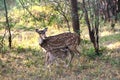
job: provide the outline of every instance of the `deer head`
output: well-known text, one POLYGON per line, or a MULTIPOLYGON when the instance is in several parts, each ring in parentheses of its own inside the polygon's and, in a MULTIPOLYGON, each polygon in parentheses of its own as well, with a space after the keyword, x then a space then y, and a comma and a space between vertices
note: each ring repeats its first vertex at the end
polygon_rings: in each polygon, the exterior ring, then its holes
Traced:
POLYGON ((40 39, 39 37, 39 44, 42 44, 43 43, 43 39, 44 41, 46 37, 46 32, 48 28, 46 28, 42 30, 36 29, 36 31, 39 35, 40 39))

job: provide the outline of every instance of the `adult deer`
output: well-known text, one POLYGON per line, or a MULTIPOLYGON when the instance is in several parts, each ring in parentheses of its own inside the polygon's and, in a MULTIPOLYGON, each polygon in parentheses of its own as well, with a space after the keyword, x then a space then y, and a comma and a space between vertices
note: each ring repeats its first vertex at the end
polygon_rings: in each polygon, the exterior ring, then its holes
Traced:
POLYGON ((47 28, 46 28, 42 30, 36 29, 36 31, 39 35, 39 45, 44 49, 47 54, 46 55, 46 61, 50 62, 54 59, 50 59, 54 56, 55 57, 53 54, 57 54, 57 56, 64 54, 69 53, 71 54, 71 58, 69 62, 69 64, 70 64, 74 56, 74 54, 78 54, 79 56, 80 53, 77 49, 78 45, 79 47, 80 40, 79 35, 78 35, 75 33, 64 33, 53 36, 51 36, 47 37, 46 34, 47 28), (57 51, 54 51, 55 50, 57 51))

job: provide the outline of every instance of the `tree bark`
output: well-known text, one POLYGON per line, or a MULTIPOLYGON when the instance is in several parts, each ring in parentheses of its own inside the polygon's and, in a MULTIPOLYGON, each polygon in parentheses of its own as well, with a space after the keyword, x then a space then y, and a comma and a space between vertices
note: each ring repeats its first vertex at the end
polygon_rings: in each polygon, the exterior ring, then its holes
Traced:
POLYGON ((79 22, 78 11, 77 0, 70 0, 71 4, 71 8, 72 8, 71 12, 72 20, 73 31, 79 35, 80 35, 80 27, 78 26, 80 26, 79 22))
POLYGON ((11 36, 12 38, 11 34, 10 25, 9 26, 8 14, 6 2, 6 0, 4 0, 5 13, 6 21, 7 27, 6 28, 8 31, 9 35, 8 39, 9 45, 8 44, 9 48, 11 48, 12 40, 11 36))
POLYGON ((116 12, 120 13, 120 0, 118 0, 118 4, 117 2, 118 7, 118 11, 116 12))
MULTIPOLYGON (((91 5, 95 7, 93 8, 92 6, 93 10, 92 13, 93 11, 93 16, 89 16, 88 13, 88 11, 85 5, 85 0, 83 0, 83 8, 85 15, 85 21, 86 21, 89 32, 89 36, 91 41, 93 44, 96 54, 99 55, 99 14, 98 10, 99 12, 98 7, 99 5, 97 1, 97 4, 93 4, 91 5), (89 21, 92 20, 94 21, 89 21), (94 24, 93 25, 93 23, 94 23, 94 24)), ((88 5, 90 5, 89 3, 88 5)))

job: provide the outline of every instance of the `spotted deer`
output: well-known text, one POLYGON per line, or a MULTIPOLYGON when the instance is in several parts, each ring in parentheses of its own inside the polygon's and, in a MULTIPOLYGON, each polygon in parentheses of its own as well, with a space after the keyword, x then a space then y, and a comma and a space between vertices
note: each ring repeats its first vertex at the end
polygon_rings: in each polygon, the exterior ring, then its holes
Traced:
MULTIPOLYGON (((53 61, 59 58, 62 58, 60 59, 65 60, 70 54, 70 49, 69 51, 68 47, 64 47, 62 48, 55 48, 51 50, 47 51, 46 52, 46 65, 50 65, 54 62, 53 61)), ((72 59, 70 60, 69 61, 69 62, 66 66, 66 67, 70 65, 68 64, 70 64, 72 59)))
POLYGON ((47 37, 46 34, 47 28, 46 28, 42 30, 36 29, 36 31, 39 35, 39 45, 43 48, 46 53, 46 63, 48 63, 48 64, 52 62, 56 57, 61 58, 65 58, 69 53, 71 56, 68 66, 70 64, 74 56, 74 54, 78 54, 79 55, 80 53, 77 49, 78 45, 79 47, 80 40, 79 35, 78 35, 75 33, 64 33, 52 36, 47 37))

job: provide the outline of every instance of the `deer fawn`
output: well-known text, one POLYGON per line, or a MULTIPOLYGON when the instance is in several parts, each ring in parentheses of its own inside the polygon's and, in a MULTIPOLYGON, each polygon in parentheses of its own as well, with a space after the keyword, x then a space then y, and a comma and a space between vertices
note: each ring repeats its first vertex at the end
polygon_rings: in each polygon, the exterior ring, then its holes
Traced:
MULTIPOLYGON (((66 59, 69 54, 70 54, 70 49, 69 51, 68 47, 65 47, 61 48, 55 48, 46 52, 46 65, 49 65, 47 64, 51 65, 55 59, 56 60, 57 58, 61 58, 62 60, 66 59)), ((66 67, 70 65, 69 64, 71 63, 71 60, 70 60, 66 67)))
POLYGON ((78 50, 77 51, 77 46, 79 46, 80 41, 79 37, 80 36, 75 33, 64 33, 53 36, 51 36, 47 37, 46 34, 47 28, 46 28, 42 30, 36 29, 36 31, 39 35, 40 39, 39 37, 39 45, 45 50, 46 54, 46 63, 50 64, 56 57, 59 58, 64 58, 70 54, 71 56, 68 66, 70 64, 74 56, 74 52, 75 53, 79 55, 80 54, 78 50))

